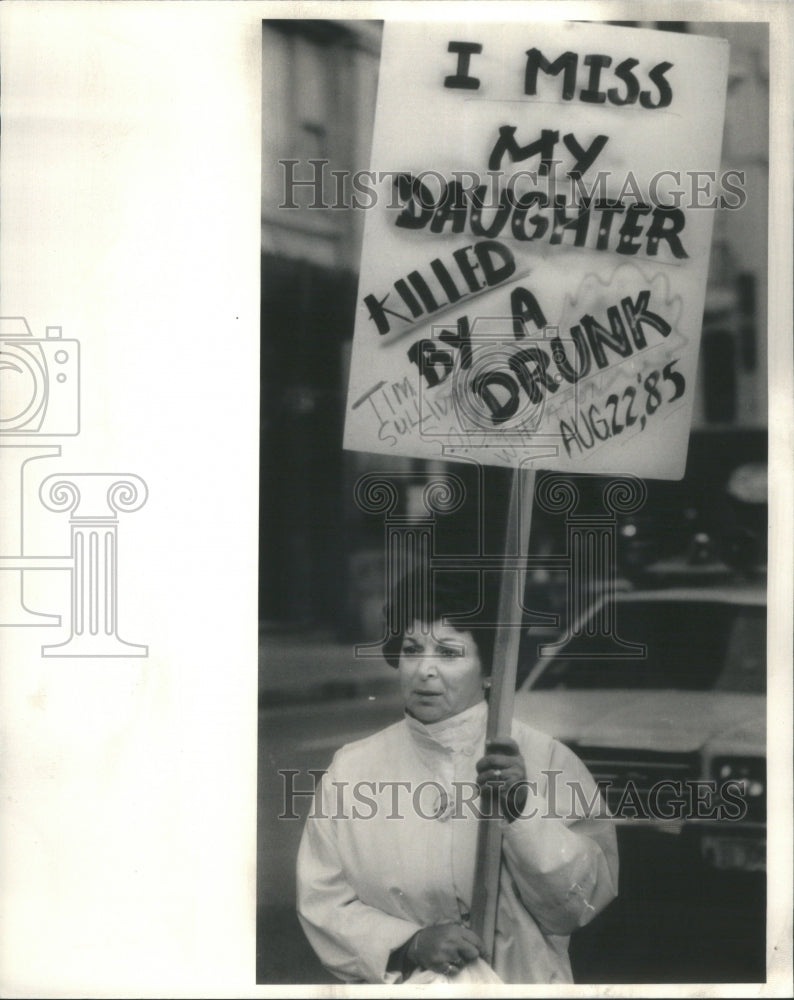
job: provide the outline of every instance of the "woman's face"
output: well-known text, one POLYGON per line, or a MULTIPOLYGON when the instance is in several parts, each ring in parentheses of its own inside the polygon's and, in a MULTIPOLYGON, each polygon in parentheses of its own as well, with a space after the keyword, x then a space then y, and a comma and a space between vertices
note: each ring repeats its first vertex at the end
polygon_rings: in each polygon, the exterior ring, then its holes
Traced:
POLYGON ((406 710, 421 722, 428 723, 444 720, 458 714, 483 699, 483 671, 476 642, 470 631, 462 631, 436 620, 430 629, 416 620, 404 636, 399 659, 399 678, 406 710))

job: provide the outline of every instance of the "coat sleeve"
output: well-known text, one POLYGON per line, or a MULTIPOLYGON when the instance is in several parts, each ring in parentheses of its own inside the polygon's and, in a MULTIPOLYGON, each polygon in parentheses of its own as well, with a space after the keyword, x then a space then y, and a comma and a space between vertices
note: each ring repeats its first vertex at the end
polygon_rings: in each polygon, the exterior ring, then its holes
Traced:
POLYGON ((531 786, 523 813, 504 827, 503 849, 508 872, 524 905, 545 933, 565 935, 586 924, 618 894, 618 860, 615 828, 596 785, 584 764, 562 744, 553 740, 548 766, 540 773, 531 773, 531 761, 527 759, 528 779, 537 783, 537 793, 531 786))
POLYGON ((323 965, 341 979, 348 982, 393 983, 401 978, 398 972, 386 971, 390 954, 410 939, 422 926, 393 915, 360 901, 348 875, 339 842, 337 824, 347 820, 334 816, 334 807, 329 795, 330 771, 319 785, 320 806, 306 821, 298 854, 297 869, 297 903, 299 919, 308 939, 323 965))

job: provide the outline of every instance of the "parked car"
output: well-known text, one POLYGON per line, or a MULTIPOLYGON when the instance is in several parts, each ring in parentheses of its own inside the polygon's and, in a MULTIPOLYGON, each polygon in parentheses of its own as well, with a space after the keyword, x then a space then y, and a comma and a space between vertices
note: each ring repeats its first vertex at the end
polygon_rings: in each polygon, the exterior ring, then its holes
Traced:
POLYGON ((674 587, 601 596, 560 642, 541 644, 537 660, 516 694, 516 716, 556 737, 576 751, 602 786, 609 809, 621 826, 681 836, 711 868, 759 871, 765 868, 766 795, 765 702, 766 658, 766 602, 763 584, 723 584, 701 587, 674 587))

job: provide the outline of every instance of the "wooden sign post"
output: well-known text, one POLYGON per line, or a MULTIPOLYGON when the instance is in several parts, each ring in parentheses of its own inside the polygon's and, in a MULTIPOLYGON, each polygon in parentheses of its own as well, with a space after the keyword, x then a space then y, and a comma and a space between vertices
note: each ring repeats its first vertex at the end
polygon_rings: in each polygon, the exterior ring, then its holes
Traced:
MULTIPOLYGON (((520 640, 526 568, 522 567, 502 574, 498 610, 498 624, 495 641, 487 726, 486 740, 511 732, 518 655, 520 640)), ((486 959, 491 962, 496 924, 502 840, 499 817, 482 819, 479 834, 471 915, 473 928, 480 936, 486 946, 486 959)), ((512 477, 505 537, 505 553, 523 555, 528 552, 536 474, 533 470, 515 469, 512 477)))
MULTIPOLYGON (((343 446, 375 454, 482 463, 515 469, 507 522, 508 554, 527 554, 535 469, 678 480, 684 473, 695 394, 696 371, 715 207, 736 207, 737 188, 723 185, 719 172, 729 46, 721 39, 592 23, 385 22, 371 168, 360 193, 367 209, 343 446)), ((510 733, 524 574, 512 568, 503 574, 488 734, 510 733)), ((476 924, 492 949, 500 857, 498 824, 484 821, 475 894, 476 924)))

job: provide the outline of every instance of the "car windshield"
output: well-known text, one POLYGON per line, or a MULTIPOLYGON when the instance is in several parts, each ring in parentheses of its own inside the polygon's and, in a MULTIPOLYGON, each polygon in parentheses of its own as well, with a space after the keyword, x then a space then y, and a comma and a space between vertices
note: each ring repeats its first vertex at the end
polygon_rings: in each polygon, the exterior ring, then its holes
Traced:
MULTIPOLYGON (((676 689, 702 691, 713 690, 747 693, 764 693, 766 677, 766 613, 763 607, 700 601, 644 601, 618 602, 615 606, 615 631, 622 641, 646 646, 645 654, 616 655, 615 640, 595 634, 574 636, 531 684, 533 689, 676 689)), ((595 632, 592 618, 588 631, 595 632)))

